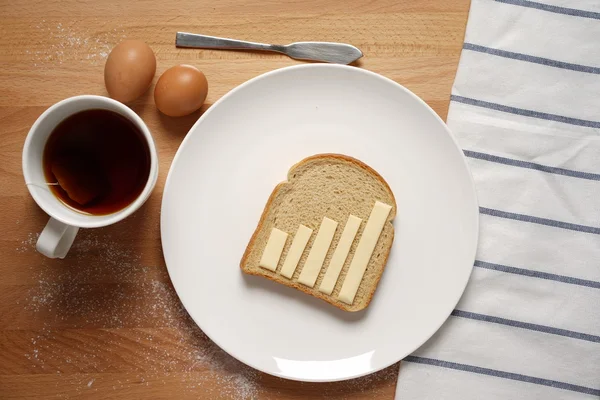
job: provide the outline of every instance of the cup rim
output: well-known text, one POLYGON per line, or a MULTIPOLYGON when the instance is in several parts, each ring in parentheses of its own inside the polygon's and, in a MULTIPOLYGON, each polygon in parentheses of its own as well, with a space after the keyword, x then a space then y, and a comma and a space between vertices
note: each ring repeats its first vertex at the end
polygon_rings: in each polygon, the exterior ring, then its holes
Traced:
MULTIPOLYGON (((51 217, 65 224, 82 228, 93 228, 107 226, 123 220, 141 207, 150 195, 155 186, 158 176, 158 155, 154 140, 149 129, 140 116, 124 104, 118 101, 104 96, 94 95, 79 95, 64 99, 47 108, 36 120, 29 130, 24 143, 22 158, 22 167, 24 179, 27 183, 32 172, 29 164, 30 148, 35 136, 44 120, 58 109, 69 103, 90 100, 99 102, 97 109, 102 109, 102 103, 112 105, 119 109, 121 113, 138 127, 146 140, 150 154, 150 169, 148 179, 142 191, 135 200, 124 208, 110 214, 102 215, 86 215, 86 221, 74 223, 68 219, 55 213, 30 185, 26 185, 30 194, 38 206, 51 217)), ((96 107, 82 108, 79 112, 88 109, 95 109, 96 107)), ((71 112, 68 116, 75 114, 71 112)), ((63 204, 65 208, 70 208, 63 204)))

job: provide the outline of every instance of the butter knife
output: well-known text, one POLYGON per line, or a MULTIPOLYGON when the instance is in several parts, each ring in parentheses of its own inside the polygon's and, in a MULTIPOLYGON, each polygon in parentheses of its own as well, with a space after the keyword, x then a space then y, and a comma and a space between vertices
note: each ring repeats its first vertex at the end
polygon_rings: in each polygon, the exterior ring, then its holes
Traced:
POLYGON ((277 52, 285 54, 292 58, 302 60, 308 60, 342 64, 349 64, 357 60, 363 56, 362 52, 354 46, 348 44, 327 42, 298 42, 285 45, 266 44, 209 36, 182 32, 178 32, 176 36, 176 46, 187 48, 220 49, 245 50, 253 50, 277 52))

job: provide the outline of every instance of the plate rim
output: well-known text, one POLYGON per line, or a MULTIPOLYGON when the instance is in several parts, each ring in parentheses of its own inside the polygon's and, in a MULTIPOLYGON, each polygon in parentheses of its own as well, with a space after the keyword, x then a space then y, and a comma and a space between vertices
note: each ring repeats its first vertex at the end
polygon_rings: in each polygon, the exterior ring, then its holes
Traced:
POLYGON ((465 292, 467 286, 474 268, 474 263, 479 242, 479 227, 480 223, 479 202, 473 176, 463 151, 453 133, 439 115, 422 99, 410 90, 397 82, 378 73, 358 67, 336 64, 300 64, 275 69, 256 76, 244 82, 230 90, 215 102, 201 115, 188 131, 179 146, 170 164, 161 199, 160 235, 163 258, 171 282, 179 300, 192 320, 201 331, 222 350, 235 359, 252 368, 272 376, 300 382, 339 382, 358 378, 378 372, 402 360, 425 344, 443 325, 447 320, 465 292), (475 210, 474 227, 475 237, 471 239, 474 243, 470 271, 456 299, 452 301, 446 316, 432 332, 424 338, 422 342, 410 353, 397 360, 357 374, 336 378, 304 378, 296 376, 291 376, 263 369, 251 362, 238 358, 221 345, 220 341, 206 332, 188 310, 186 303, 180 294, 168 264, 164 236, 165 200, 174 172, 174 168, 180 156, 192 133, 215 108, 242 89, 260 80, 267 79, 271 76, 299 69, 314 69, 349 70, 355 73, 368 75, 373 78, 379 79, 403 91, 423 106, 441 125, 447 133, 459 154, 468 176, 470 183, 470 193, 474 201, 475 210))

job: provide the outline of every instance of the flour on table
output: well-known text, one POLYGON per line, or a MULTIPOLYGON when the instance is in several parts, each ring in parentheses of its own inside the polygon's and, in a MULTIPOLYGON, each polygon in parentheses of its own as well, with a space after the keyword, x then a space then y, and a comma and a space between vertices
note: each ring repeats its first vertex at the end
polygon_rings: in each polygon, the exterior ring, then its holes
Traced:
MULTIPOLYGON (((174 379, 193 396, 200 394, 209 398, 232 399, 252 399, 258 397, 262 374, 231 357, 210 340, 193 322, 181 304, 169 280, 164 266, 144 265, 142 254, 129 247, 133 240, 124 240, 103 233, 99 230, 81 230, 67 258, 63 260, 49 260, 40 256, 35 259, 40 265, 29 267, 37 283, 33 286, 24 302, 17 306, 32 314, 29 318, 43 321, 43 327, 30 337, 31 346, 24 356, 33 367, 44 373, 66 374, 65 378, 79 392, 113 389, 117 391, 135 385, 150 386, 172 384, 174 379), (134 366, 133 377, 105 382, 102 373, 112 372, 105 357, 121 352, 130 342, 135 342, 135 350, 124 363, 134 366), (67 331, 80 328, 95 328, 94 334, 82 335, 89 341, 83 349, 63 348, 72 334, 67 331), (99 286, 109 293, 97 293, 99 286)), ((378 373, 333 385, 323 385, 322 398, 343 398, 339 394, 367 392, 375 396, 382 395, 397 376, 397 367, 391 367, 378 373)), ((29 234, 17 249, 18 253, 34 252, 37 235, 29 234)), ((302 388, 305 384, 295 382, 296 387, 302 388)))
POLYGON ((34 47, 26 51, 35 66, 47 66, 85 60, 93 65, 104 62, 113 46, 123 40, 126 36, 122 28, 105 29, 88 27, 81 24, 56 22, 44 19, 32 27, 40 33, 48 37, 49 45, 34 47))
MULTIPOLYGON (((118 352, 126 341, 133 340, 137 343, 134 356, 136 367, 135 379, 123 379, 109 386, 117 390, 136 384, 149 385, 165 384, 176 376, 185 389, 193 393, 199 389, 215 398, 248 399, 257 397, 259 373, 234 359, 209 340, 191 319, 179 301, 163 267, 142 265, 141 256, 123 242, 91 230, 81 230, 68 256, 63 260, 50 260, 39 257, 41 265, 30 267, 37 283, 30 291, 23 306, 35 318, 47 321, 30 339, 31 347, 24 356, 40 371, 59 374, 68 372, 70 381, 81 392, 108 387, 101 385, 102 372, 110 372, 104 359, 106 353, 118 352), (87 327, 103 328, 94 333, 94 340, 103 343, 98 347, 87 345, 84 350, 65 355, 57 347, 65 334, 64 330, 87 327), (110 296, 96 295, 97 286, 110 287, 110 296), (64 329, 52 329, 60 325, 64 329), (104 285, 93 285, 100 282, 104 285)), ((36 234, 30 234, 16 250, 21 253, 35 251, 36 234)))
POLYGON ((35 246, 39 237, 39 233, 29 233, 26 239, 22 240, 20 246, 17 247, 16 250, 19 253, 24 253, 30 251, 31 249, 35 250, 35 246))

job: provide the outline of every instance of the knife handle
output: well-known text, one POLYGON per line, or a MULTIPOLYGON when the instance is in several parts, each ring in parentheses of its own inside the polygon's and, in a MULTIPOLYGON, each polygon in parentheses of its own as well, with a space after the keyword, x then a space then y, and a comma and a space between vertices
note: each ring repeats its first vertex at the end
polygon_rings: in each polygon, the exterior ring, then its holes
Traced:
POLYGON ((183 32, 178 32, 176 38, 176 46, 179 47, 213 49, 245 49, 271 51, 279 51, 274 46, 267 44, 244 41, 210 36, 183 32))

